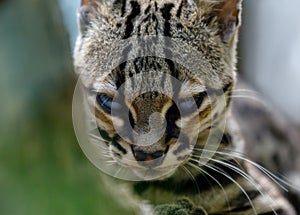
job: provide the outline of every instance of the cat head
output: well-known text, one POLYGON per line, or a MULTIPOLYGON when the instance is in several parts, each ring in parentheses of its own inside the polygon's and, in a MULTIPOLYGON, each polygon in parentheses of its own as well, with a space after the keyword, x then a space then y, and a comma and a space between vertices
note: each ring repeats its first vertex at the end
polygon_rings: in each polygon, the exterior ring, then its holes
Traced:
POLYGON ((187 0, 180 0, 174 1, 168 0, 158 1, 152 0, 120 1, 83 0, 79 13, 79 25, 80 33, 78 37, 74 57, 76 70, 84 87, 88 113, 94 115, 101 142, 105 151, 112 163, 125 169, 130 169, 141 179, 146 180, 163 178, 173 174, 177 168, 187 161, 195 146, 200 147, 208 142, 209 136, 212 130, 222 130, 231 92, 235 79, 235 53, 238 28, 240 24, 240 0, 201 0, 197 1, 187 0))

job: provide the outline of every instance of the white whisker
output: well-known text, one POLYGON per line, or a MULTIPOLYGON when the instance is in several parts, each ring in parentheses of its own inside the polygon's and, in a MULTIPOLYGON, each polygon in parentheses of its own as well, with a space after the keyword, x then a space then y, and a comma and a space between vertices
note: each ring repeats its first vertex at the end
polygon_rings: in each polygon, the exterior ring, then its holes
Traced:
MULTIPOLYGON (((201 172, 202 172, 207 175, 213 180, 216 182, 223 192, 225 196, 227 205, 229 209, 231 208, 229 200, 227 194, 225 190, 219 181, 214 177, 206 171, 202 169, 198 166, 196 166, 196 165, 189 162, 186 164, 190 166, 193 168, 195 168, 195 169, 200 171, 201 172)), ((211 186, 213 189, 214 190, 213 186, 211 184, 211 186)), ((210 183, 209 180, 208 182, 210 183)))
POLYGON ((191 172, 184 166, 181 166, 181 167, 191 178, 197 190, 197 194, 198 192, 200 195, 200 190, 197 182, 195 178, 191 172))
MULTIPOLYGON (((231 153, 216 151, 205 149, 198 149, 194 148, 197 150, 205 151, 209 152, 213 152, 219 154, 227 156, 232 157, 238 158, 247 162, 254 166, 264 173, 266 175, 275 183, 280 187, 286 192, 288 192, 288 188, 283 185, 285 185, 296 190, 300 191, 300 188, 297 187, 291 183, 286 180, 284 180, 274 174, 270 171, 264 167, 251 160, 244 157, 240 155, 239 154, 238 156, 239 152, 235 152, 231 151, 231 153)), ((283 177, 282 175, 281 177, 283 177)))
POLYGON ((112 160, 110 161, 106 161, 106 165, 108 166, 112 166, 118 163, 112 160))
POLYGON ((198 160, 191 158, 190 160, 202 165, 203 165, 208 168, 211 169, 216 172, 223 175, 231 181, 241 190, 248 200, 250 205, 251 205, 252 208, 254 213, 257 215, 257 212, 254 206, 252 201, 247 193, 243 187, 235 180, 230 176, 223 171, 225 170, 219 169, 221 168, 211 166, 201 162, 202 161, 198 160))
MULTIPOLYGON (((248 174, 242 170, 232 164, 224 162, 224 161, 211 158, 203 158, 206 159, 211 160, 222 165, 227 167, 239 174, 246 179, 249 183, 253 185, 256 190, 263 196, 267 198, 274 203, 274 201, 271 197, 270 195, 266 195, 261 189, 260 185, 248 174)), ((278 213, 273 209, 275 208, 271 208, 275 215, 276 214, 278 213)), ((202 158, 204 157, 199 157, 202 158)))

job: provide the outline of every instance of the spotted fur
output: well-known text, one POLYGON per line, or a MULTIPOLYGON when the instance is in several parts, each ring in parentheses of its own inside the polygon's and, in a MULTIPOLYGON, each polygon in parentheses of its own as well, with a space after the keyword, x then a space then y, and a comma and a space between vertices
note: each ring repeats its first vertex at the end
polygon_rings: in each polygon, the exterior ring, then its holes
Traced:
POLYGON ((131 170, 144 181, 130 183, 132 197, 136 198, 139 213, 161 213, 157 208, 167 204, 176 204, 176 200, 185 199, 201 214, 230 214, 234 215, 261 214, 280 214, 293 215, 294 211, 271 180, 259 171, 258 167, 236 152, 243 150, 243 142, 238 132, 230 113, 230 96, 235 84, 236 45, 238 28, 240 24, 241 4, 240 0, 87 0, 83 0, 79 13, 80 34, 77 41, 75 53, 75 67, 85 89, 89 113, 95 113, 99 133, 104 147, 114 164, 131 170), (166 125, 162 138, 150 146, 142 146, 136 143, 134 135, 125 129, 126 122, 139 134, 144 134, 150 131, 149 117, 158 111, 165 118, 165 122, 159 117, 154 119, 157 125, 166 125), (162 48, 156 50, 159 56, 147 56, 144 48, 130 41, 130 38, 137 38, 143 36, 154 36, 156 44, 161 44, 162 48), (192 95, 197 105, 197 109, 186 115, 181 116, 178 108, 174 102, 175 98, 180 101, 186 99, 188 95, 192 95), (175 55, 181 56, 191 65, 194 58, 202 62, 196 73, 192 73, 180 63, 169 58, 175 55), (153 91, 139 95, 131 102, 129 98, 132 88, 142 93, 149 84, 153 90, 161 86, 173 96, 169 97, 159 92, 153 91), (126 109, 126 115, 121 111, 114 116, 106 102, 117 95, 121 97, 119 105, 126 109), (105 69, 113 51, 121 54, 120 64, 107 72, 105 69), (214 137, 208 141, 221 143, 212 157, 208 156, 215 148, 206 147, 210 133, 214 137), (113 121, 124 127, 122 131, 126 137, 121 136, 116 132, 113 121), (188 47, 193 47, 200 56, 193 56, 189 59, 183 57, 193 53, 188 47), (144 84, 143 74, 151 75, 153 82, 144 84), (183 83, 179 89, 168 75, 173 77, 183 83), (153 169, 154 178, 147 178, 143 173, 153 169), (129 41, 125 47, 111 48, 125 40, 129 41), (121 96, 116 92, 127 82, 121 96), (181 43, 173 43, 166 38, 174 38, 181 43), (220 99, 224 99, 225 105, 220 104, 220 99), (195 138, 196 146, 190 146, 195 138), (140 77, 132 81, 131 77, 140 77), (160 176, 164 171, 169 173, 160 176), (143 57, 136 57, 137 53, 143 57), (198 119, 197 123, 191 123, 198 119))

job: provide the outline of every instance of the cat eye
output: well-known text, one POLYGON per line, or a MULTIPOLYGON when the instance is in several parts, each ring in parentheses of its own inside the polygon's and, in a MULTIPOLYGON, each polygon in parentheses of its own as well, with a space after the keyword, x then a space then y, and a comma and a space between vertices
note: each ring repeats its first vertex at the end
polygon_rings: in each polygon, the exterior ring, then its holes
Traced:
POLYGON ((185 113, 189 114, 193 112, 196 111, 195 108, 198 108, 200 107, 206 94, 207 93, 203 92, 191 97, 190 97, 183 99, 179 102, 179 105, 182 111, 187 112, 185 113), (196 107, 195 106, 196 103, 196 107))
POLYGON ((196 102, 197 107, 198 109, 201 105, 204 99, 207 94, 206 92, 202 92, 194 96, 193 97, 195 102, 196 102))
POLYGON ((122 106, 121 104, 114 101, 112 100, 114 99, 104 94, 98 94, 96 98, 96 100, 99 105, 102 109, 108 113, 111 113, 112 109, 117 110, 121 110, 122 106))

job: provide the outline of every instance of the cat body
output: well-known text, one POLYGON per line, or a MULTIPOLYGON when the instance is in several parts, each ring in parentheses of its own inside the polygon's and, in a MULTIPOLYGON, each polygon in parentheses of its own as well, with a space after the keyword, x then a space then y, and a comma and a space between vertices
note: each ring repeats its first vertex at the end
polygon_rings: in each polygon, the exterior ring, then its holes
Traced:
POLYGON ((261 214, 295 214, 293 209, 283 197, 277 187, 266 175, 259 171, 256 164, 248 160, 242 155, 244 144, 230 111, 230 97, 236 81, 235 72, 237 32, 240 24, 241 2, 237 0, 174 0, 116 0, 112 1, 94 0, 83 0, 79 13, 80 34, 77 40, 74 57, 76 71, 79 75, 85 92, 87 114, 95 116, 101 149, 107 157, 107 162, 117 167, 114 176, 133 181, 127 183, 126 193, 131 196, 138 213, 145 214, 261 214))

